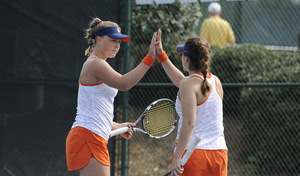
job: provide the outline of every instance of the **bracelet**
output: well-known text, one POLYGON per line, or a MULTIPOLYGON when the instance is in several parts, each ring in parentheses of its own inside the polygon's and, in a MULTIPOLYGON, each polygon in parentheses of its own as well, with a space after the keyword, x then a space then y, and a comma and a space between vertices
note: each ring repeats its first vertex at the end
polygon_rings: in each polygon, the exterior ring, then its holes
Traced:
POLYGON ((168 56, 167 56, 165 51, 163 52, 162 53, 158 55, 158 59, 160 63, 164 62, 164 61, 168 60, 168 56))
POLYGON ((154 62, 155 61, 150 55, 146 55, 146 57, 141 61, 144 63, 150 67, 151 67, 151 66, 154 62))

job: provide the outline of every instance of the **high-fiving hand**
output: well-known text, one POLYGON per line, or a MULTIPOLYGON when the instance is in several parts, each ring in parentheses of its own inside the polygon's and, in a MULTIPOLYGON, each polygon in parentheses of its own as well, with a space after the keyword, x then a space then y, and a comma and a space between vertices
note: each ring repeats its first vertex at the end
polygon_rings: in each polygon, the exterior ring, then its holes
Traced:
POLYGON ((157 33, 156 31, 153 35, 150 46, 149 45, 149 50, 148 55, 149 55, 153 58, 155 59, 156 55, 156 49, 157 41, 156 43, 157 37, 157 33))
POLYGON ((156 44, 157 42, 156 53, 157 55, 161 54, 163 52, 163 48, 161 39, 161 35, 162 33, 160 29, 158 29, 157 39, 156 44))

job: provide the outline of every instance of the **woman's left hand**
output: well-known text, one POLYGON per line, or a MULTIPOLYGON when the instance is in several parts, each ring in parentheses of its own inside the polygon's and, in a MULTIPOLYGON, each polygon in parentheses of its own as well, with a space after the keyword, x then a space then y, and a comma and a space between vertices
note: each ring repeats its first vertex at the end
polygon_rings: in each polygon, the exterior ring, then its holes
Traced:
POLYGON ((153 35, 150 46, 149 45, 149 50, 148 55, 150 55, 154 60, 156 56, 156 48, 157 42, 156 41, 157 33, 156 31, 153 35))

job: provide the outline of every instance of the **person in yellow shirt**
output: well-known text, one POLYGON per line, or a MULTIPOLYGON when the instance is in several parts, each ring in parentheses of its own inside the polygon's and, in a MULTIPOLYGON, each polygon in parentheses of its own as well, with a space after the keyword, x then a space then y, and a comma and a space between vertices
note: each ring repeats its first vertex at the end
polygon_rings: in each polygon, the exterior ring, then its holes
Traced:
POLYGON ((219 3, 211 3, 208 7, 208 13, 210 17, 204 20, 201 27, 200 37, 202 37, 206 39, 211 45, 212 46, 217 46, 221 48, 225 48, 229 46, 234 46, 235 44, 235 38, 234 33, 231 27, 230 23, 220 17, 221 13, 221 7, 219 3))

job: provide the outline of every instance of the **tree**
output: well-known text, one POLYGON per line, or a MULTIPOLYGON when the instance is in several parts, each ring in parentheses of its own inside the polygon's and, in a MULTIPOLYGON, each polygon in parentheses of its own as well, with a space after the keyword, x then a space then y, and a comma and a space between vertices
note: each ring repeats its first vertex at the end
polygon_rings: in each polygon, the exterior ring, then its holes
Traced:
POLYGON ((132 5, 132 28, 131 35, 132 33, 131 53, 132 57, 137 59, 135 64, 140 62, 141 58, 145 57, 145 53, 147 53, 151 38, 154 32, 159 28, 161 29, 163 34, 162 39, 165 52, 166 51, 170 58, 179 57, 175 52, 175 47, 179 44, 183 44, 187 39, 189 37, 197 35, 195 32, 195 28, 199 21, 202 16, 201 8, 199 3, 181 3, 177 0, 174 4, 163 4, 141 5, 137 5, 133 0, 132 5))

